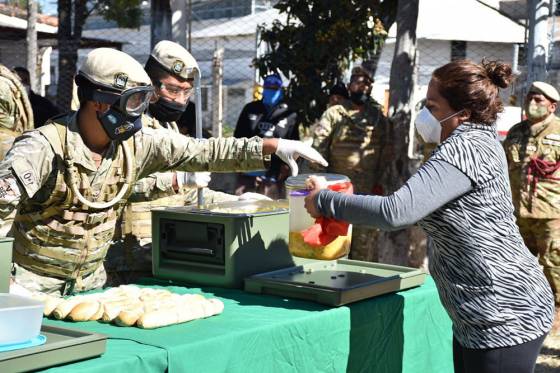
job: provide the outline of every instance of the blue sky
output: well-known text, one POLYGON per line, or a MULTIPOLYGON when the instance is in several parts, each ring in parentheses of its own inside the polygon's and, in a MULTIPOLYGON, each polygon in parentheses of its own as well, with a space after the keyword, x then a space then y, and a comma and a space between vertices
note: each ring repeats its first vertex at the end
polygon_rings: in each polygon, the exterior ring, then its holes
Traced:
POLYGON ((38 3, 41 5, 43 13, 46 14, 52 15, 56 15, 57 11, 57 0, 38 0, 38 3))

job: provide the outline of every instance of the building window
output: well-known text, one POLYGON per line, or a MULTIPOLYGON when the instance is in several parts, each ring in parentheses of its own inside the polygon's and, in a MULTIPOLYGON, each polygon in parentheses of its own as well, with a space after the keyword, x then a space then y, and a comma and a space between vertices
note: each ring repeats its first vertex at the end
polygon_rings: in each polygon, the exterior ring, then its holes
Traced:
POLYGON ((459 59, 464 59, 466 56, 467 41, 457 41, 453 40, 452 42, 451 40, 451 60, 453 61, 459 59))

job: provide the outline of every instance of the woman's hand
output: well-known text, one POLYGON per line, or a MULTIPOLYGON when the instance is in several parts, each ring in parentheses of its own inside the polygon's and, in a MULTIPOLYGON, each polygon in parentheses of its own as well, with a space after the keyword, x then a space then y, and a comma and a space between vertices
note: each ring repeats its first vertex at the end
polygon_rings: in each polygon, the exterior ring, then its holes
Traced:
POLYGON ((316 205, 316 195, 321 191, 319 190, 327 188, 326 180, 313 175, 306 180, 306 185, 310 193, 305 197, 304 201, 304 205, 307 211, 313 218, 317 218, 322 216, 316 205))

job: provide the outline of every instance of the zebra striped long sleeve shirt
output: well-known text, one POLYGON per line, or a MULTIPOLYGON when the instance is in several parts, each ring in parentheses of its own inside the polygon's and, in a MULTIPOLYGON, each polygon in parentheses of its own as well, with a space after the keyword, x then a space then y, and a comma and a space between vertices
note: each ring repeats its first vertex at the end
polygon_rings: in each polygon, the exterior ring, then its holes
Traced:
POLYGON ((345 196, 323 190, 317 197, 318 207, 324 215, 363 224, 362 217, 367 216, 367 222, 384 229, 398 229, 417 221, 430 237, 429 268, 438 288, 441 301, 453 322, 454 336, 462 346, 476 349, 512 346, 536 339, 546 333, 551 328, 554 312, 552 292, 536 259, 525 246, 515 222, 505 156, 493 126, 463 124, 435 149, 431 157, 405 185, 391 196, 345 196))

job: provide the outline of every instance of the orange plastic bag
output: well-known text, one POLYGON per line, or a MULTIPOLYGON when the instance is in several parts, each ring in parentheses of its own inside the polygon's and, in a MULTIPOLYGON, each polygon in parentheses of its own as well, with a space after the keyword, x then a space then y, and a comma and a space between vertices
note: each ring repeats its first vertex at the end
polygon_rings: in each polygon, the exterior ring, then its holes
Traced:
MULTIPOLYGON (((350 224, 340 220, 329 218, 320 217, 315 220, 315 224, 301 232, 304 242, 311 246, 317 247, 326 246, 340 236, 347 236, 350 224)), ((353 185, 349 182, 345 182, 328 186, 328 189, 338 192, 349 194, 353 194, 353 185)))

